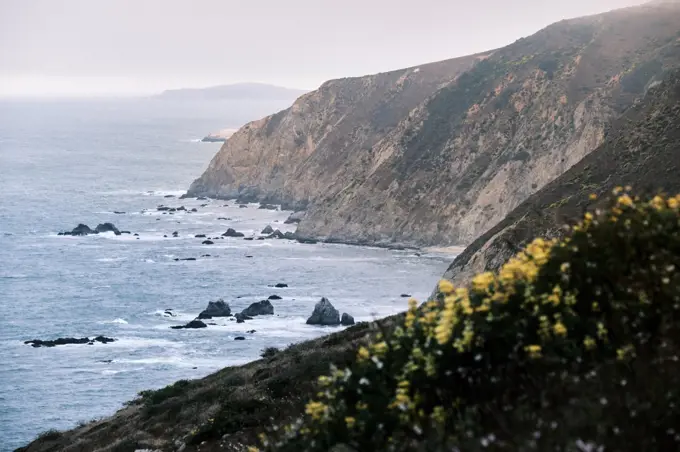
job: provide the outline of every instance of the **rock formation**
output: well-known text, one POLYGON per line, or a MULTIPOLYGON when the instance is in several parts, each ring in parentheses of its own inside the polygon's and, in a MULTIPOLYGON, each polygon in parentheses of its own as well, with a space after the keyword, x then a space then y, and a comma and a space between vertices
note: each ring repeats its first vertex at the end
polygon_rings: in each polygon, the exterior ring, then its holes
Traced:
POLYGON ((261 300, 261 301, 253 303, 247 308, 242 311, 241 314, 246 317, 252 317, 260 315, 274 315, 274 308, 269 300, 261 300))
POLYGON ((199 312, 198 319, 209 319, 213 317, 228 317, 232 315, 230 305, 222 300, 224 299, 220 299, 216 301, 209 301, 207 308, 200 313, 199 312))
POLYGON ((339 311, 335 308, 327 298, 323 297, 315 306, 312 315, 307 319, 306 323, 310 325, 338 325, 341 323, 339 311))

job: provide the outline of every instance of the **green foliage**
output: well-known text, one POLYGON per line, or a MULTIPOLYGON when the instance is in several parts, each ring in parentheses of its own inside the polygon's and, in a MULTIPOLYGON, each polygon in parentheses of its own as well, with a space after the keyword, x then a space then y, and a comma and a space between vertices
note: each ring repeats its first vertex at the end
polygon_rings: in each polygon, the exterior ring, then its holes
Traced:
POLYGON ((271 431, 262 441, 263 449, 287 451, 327 451, 340 444, 349 450, 597 450, 677 450, 680 444, 680 387, 678 383, 680 335, 680 196, 641 202, 616 189, 617 200, 605 211, 589 214, 560 241, 536 240, 504 265, 497 274, 486 272, 473 278, 470 289, 456 288, 448 281, 441 281, 437 298, 418 307, 413 299, 406 315, 395 329, 378 337, 369 347, 359 347, 355 361, 344 369, 333 369, 330 375, 320 378, 317 396, 307 404, 305 415, 292 425, 271 431))
POLYGON ((139 393, 142 402, 147 406, 152 406, 157 405, 171 398, 181 396, 187 391, 191 384, 188 380, 178 380, 177 382, 157 390, 146 390, 139 393))
POLYGON ((262 358, 270 358, 274 356, 280 352, 279 348, 273 347, 266 347, 266 348, 262 350, 261 355, 262 358))

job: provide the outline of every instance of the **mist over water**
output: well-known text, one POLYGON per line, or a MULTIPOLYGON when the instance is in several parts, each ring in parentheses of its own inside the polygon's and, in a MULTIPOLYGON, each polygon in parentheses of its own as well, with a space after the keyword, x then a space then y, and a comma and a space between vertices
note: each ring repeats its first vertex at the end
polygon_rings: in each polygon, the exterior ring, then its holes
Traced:
POLYGON ((319 297, 326 296, 339 309, 362 321, 405 310, 404 292, 424 299, 450 262, 450 256, 337 245, 304 245, 287 241, 245 241, 236 237, 215 241, 215 245, 202 245, 196 234, 218 236, 229 227, 253 236, 268 224, 286 231, 295 227, 281 225, 289 213, 257 209, 257 204, 242 210, 232 202, 167 199, 167 195, 180 195, 208 164, 220 144, 197 142, 211 131, 234 127, 286 107, 285 103, 249 102, 172 102, 154 99, 0 102, 0 363, 0 452, 22 446, 40 432, 53 428, 64 429, 94 418, 112 414, 140 390, 161 387, 181 378, 199 378, 225 366, 256 360, 264 346, 282 346, 338 330, 304 325, 319 297), (238 324, 223 318, 203 330, 173 330, 168 327, 191 321, 212 300, 223 297, 236 312, 274 293, 284 298, 274 301, 275 315, 238 324), (23 340, 101 335, 117 338, 116 343, 35 348, 23 344, 23 340), (84 222, 91 227, 106 221, 140 236, 103 234, 85 237, 60 237, 55 234, 84 222), (196 213, 161 214, 154 209, 160 204, 198 209, 196 213), (285 281, 290 288, 276 290, 268 285, 285 281), (177 317, 166 317, 162 312, 172 307, 177 317), (197 261, 174 261, 193 256, 197 261), (235 336, 246 336, 246 341, 234 341, 235 336))

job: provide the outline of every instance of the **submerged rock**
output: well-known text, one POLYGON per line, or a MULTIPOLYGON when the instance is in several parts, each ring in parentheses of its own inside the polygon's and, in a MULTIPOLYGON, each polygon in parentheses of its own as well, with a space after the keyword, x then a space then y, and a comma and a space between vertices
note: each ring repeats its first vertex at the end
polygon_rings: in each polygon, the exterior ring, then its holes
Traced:
POLYGON ((267 298, 270 300, 281 300, 282 298, 281 296, 277 295, 272 295, 267 298))
POLYGON ((90 227, 86 225, 81 223, 76 226, 71 232, 64 232, 63 235, 81 236, 86 235, 93 234, 94 232, 93 230, 89 228, 90 227))
POLYGON ((200 313, 197 318, 200 319, 208 319, 214 317, 228 317, 232 315, 230 306, 223 299, 219 299, 213 302, 214 301, 209 302, 207 308, 200 313))
POLYGON ((350 315, 346 313, 343 313, 341 317, 341 325, 346 326, 354 325, 356 323, 355 322, 354 318, 350 315))
POLYGON ((246 340, 246 338, 242 336, 238 336, 233 339, 237 341, 242 340, 246 340))
POLYGON ((271 225, 267 225, 261 232, 261 234, 272 234, 274 231, 271 225))
POLYGON ((193 320, 191 321, 185 325, 183 325, 171 326, 172 329, 191 329, 206 328, 207 326, 205 323, 200 320, 193 320))
POLYGON ((197 234, 193 237, 198 238, 206 238, 206 235, 204 234, 197 234))
POLYGON ((111 338, 99 335, 91 339, 87 337, 81 338, 60 338, 53 340, 40 340, 36 339, 23 342, 26 344, 30 344, 31 346, 36 348, 41 347, 53 347, 58 345, 77 344, 94 344, 94 342, 97 342, 105 344, 110 342, 114 342, 116 339, 111 338))
POLYGON ((278 210, 278 207, 276 205, 270 204, 261 204, 258 208, 258 209, 277 210, 278 210))
POLYGON ((307 319, 306 323, 312 325, 339 325, 341 321, 339 312, 330 302, 327 298, 323 297, 315 306, 312 315, 307 319))
POLYGON ((289 286, 285 283, 278 283, 273 286, 273 287, 278 288, 286 288, 289 286))
POLYGON ((246 320, 252 320, 252 317, 249 316, 242 313, 238 313, 234 315, 235 319, 236 317, 237 323, 242 323, 246 320))
POLYGON ((221 236, 228 237, 244 237, 244 234, 240 232, 235 231, 233 228, 228 228, 228 230, 221 236))
POLYGON ((210 240, 206 240, 202 241, 202 244, 206 245, 210 245, 214 244, 214 242, 210 240))
POLYGON ((409 294, 403 293, 399 296, 403 298, 408 298, 412 296, 409 294))
POLYGON ((283 233, 280 230, 276 229, 271 234, 266 237, 269 239, 284 239, 285 237, 283 233))
POLYGON ((274 315, 274 308, 269 300, 262 300, 252 304, 247 308, 242 311, 241 314, 247 316, 270 315, 274 315))

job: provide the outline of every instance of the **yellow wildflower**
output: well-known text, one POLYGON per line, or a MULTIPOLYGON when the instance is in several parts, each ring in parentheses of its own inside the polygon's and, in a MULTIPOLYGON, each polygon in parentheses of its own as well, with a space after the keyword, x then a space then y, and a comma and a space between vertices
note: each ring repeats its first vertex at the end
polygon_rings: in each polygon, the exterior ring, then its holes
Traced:
POLYGON ((592 221, 594 217, 593 217, 592 213, 588 212, 584 215, 584 217, 587 222, 591 222, 592 221))
POLYGON ((597 194, 593 193, 589 195, 589 199, 592 200, 596 200, 597 198, 597 194))
POLYGON ((623 190, 624 189, 620 186, 618 186, 614 188, 612 192, 615 195, 619 195, 623 190))
POLYGON ((633 201, 628 194, 624 194, 617 199, 617 204, 622 206, 629 207, 633 206, 633 201))
POLYGON ((565 336, 567 333, 567 329, 562 322, 558 322, 554 325, 553 329, 556 335, 561 336, 565 336))
POLYGON ((258 448, 254 446, 248 446, 247 451, 250 452, 259 452, 259 448, 258 448))
POLYGON ((365 361, 369 359, 370 357, 370 353, 369 351, 366 347, 362 346, 358 349, 357 356, 358 361, 365 361))
POLYGON ((306 414, 312 417, 313 419, 318 420, 325 416, 327 413, 328 408, 324 403, 314 401, 310 401, 306 406, 305 410, 306 414))
POLYGON ((630 358, 634 357, 635 353, 634 347, 631 345, 627 345, 617 350, 617 359, 620 360, 626 360, 630 358))
POLYGON ((543 355, 541 355, 542 349, 540 345, 529 345, 524 348, 525 350, 528 354, 530 358, 535 359, 539 358, 543 355))
POLYGON ((570 263, 566 262, 560 265, 560 271, 563 273, 567 273, 570 268, 570 263))
POLYGON ((669 198, 667 202, 669 208, 673 209, 677 209, 678 208, 680 204, 678 200, 675 198, 669 198))
POLYGON ((595 340, 591 337, 590 336, 586 336, 583 341, 584 345, 585 346, 587 350, 592 350, 594 347, 595 349, 596 344, 595 340))
POLYGON ((494 282, 495 278, 492 272, 485 272, 480 274, 479 274, 472 279, 472 286, 475 290, 479 292, 483 292, 487 291, 490 285, 494 282))
POLYGON ((597 333, 599 338, 601 339, 605 339, 607 336, 608 331, 602 322, 599 322, 597 326, 598 331, 597 333))
POLYGON ((657 195, 652 199, 651 203, 653 207, 657 210, 660 210, 664 208, 666 204, 664 200, 661 196, 657 195))
POLYGON ((454 287, 452 283, 450 281, 446 280, 441 280, 439 283, 439 291, 444 294, 449 294, 453 292, 454 291, 454 287))
POLYGON ((345 417, 345 422, 348 428, 353 428, 356 423, 356 419, 353 417, 347 416, 349 417, 345 417))

